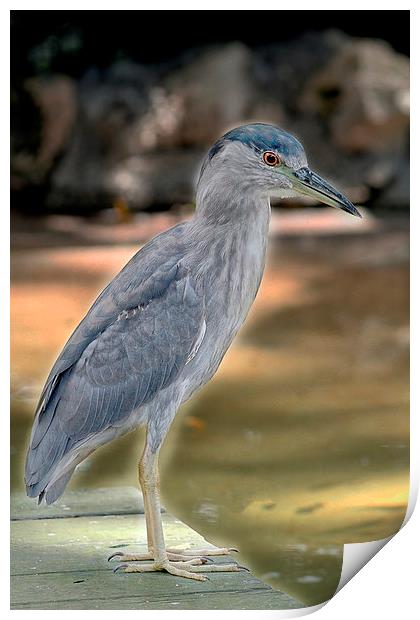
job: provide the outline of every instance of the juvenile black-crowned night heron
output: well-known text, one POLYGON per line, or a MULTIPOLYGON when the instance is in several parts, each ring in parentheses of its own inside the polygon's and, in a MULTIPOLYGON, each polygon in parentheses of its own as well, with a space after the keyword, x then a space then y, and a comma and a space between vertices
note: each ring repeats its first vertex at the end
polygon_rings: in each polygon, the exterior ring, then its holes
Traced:
POLYGON ((236 564, 207 564, 205 556, 227 554, 229 549, 173 550, 165 548, 158 490, 158 457, 160 448, 178 408, 212 377, 246 316, 257 293, 264 269, 270 212, 270 196, 305 194, 355 215, 360 215, 355 207, 339 192, 308 168, 304 148, 294 137, 276 127, 265 124, 251 124, 234 129, 223 136, 210 150, 203 164, 198 183, 195 215, 189 222, 180 224, 158 235, 143 247, 101 293, 68 341, 49 374, 38 404, 27 457, 25 477, 28 495, 52 503, 62 494, 76 466, 98 447, 142 425, 147 427, 145 446, 139 463, 139 480, 143 494, 147 527, 148 553, 120 556, 121 561, 152 560, 148 563, 122 565, 122 570, 129 572, 165 570, 175 575, 203 580, 203 572, 218 570, 240 570, 236 564))

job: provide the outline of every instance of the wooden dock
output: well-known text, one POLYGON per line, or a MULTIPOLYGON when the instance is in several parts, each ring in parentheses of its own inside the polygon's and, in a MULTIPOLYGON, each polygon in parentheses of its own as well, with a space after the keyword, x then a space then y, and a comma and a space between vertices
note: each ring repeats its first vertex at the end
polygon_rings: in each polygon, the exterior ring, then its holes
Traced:
MULTIPOLYGON (((11 609, 287 609, 303 607, 301 603, 261 582, 246 570, 234 573, 209 573, 206 583, 175 577, 166 573, 134 574, 113 573, 114 563, 107 563, 107 557, 115 550, 135 551, 146 550, 144 514, 141 497, 137 490, 132 488, 111 489, 67 492, 54 506, 37 506, 35 502, 18 493, 12 496, 11 517, 12 554, 11 559, 11 609)), ((169 514, 163 513, 166 542, 171 546, 210 546, 199 534, 169 514)), ((234 558, 222 555, 216 562, 231 562, 234 558)))

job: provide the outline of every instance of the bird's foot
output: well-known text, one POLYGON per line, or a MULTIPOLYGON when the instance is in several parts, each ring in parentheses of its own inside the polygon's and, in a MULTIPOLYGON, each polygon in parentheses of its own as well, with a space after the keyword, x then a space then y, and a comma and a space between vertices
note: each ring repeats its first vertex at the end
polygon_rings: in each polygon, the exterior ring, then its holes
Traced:
MULTIPOLYGON (((166 551, 168 560, 173 561, 187 561, 191 559, 197 560, 201 560, 201 565, 212 561, 209 557, 214 556, 228 555, 232 552, 238 552, 237 548, 223 548, 213 547, 215 548, 193 549, 187 549, 167 548, 166 551)), ((108 562, 117 556, 120 562, 134 561, 154 560, 154 556, 152 551, 135 554, 128 554, 121 552, 116 552, 109 557, 108 562)))
POLYGON ((185 561, 174 561, 166 560, 159 562, 155 562, 148 564, 120 564, 114 570, 114 572, 121 570, 126 573, 141 573, 165 571, 173 575, 200 581, 204 581, 208 578, 200 573, 206 572, 239 572, 243 568, 236 564, 218 564, 204 565, 200 563, 200 558, 195 558, 185 561))

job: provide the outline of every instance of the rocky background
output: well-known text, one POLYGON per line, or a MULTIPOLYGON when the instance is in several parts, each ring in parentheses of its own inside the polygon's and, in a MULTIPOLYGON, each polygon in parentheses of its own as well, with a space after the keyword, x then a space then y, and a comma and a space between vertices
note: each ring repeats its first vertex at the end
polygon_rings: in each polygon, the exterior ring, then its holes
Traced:
MULTIPOLYGON (((244 122, 259 121, 275 123, 295 134, 304 143, 312 167, 342 188, 354 202, 376 209, 405 209, 409 203, 409 59, 384 39, 354 36, 337 29, 300 32, 286 40, 251 43, 238 40, 211 42, 180 49, 154 62, 114 51, 107 64, 99 66, 86 53, 85 36, 95 37, 95 33, 66 28, 29 37, 26 50, 16 52, 16 66, 12 65, 12 114, 11 171, 12 208, 27 213, 65 212, 88 213, 113 206, 119 211, 161 209, 192 202, 197 171, 210 144, 228 129, 244 122), (78 60, 77 71, 72 70, 69 60, 78 60), (19 62, 25 52, 26 63, 19 62)), ((12 35, 18 43, 28 29, 32 16, 19 14, 12 21, 12 35)))

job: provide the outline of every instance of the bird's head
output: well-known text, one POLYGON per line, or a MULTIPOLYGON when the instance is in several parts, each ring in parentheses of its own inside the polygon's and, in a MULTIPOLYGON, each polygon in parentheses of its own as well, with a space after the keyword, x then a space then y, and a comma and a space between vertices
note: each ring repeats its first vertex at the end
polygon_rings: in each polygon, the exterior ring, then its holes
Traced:
POLYGON ((253 189, 267 195, 285 197, 295 196, 301 194, 312 197, 323 203, 343 210, 353 215, 361 217, 354 205, 340 192, 309 168, 304 148, 296 138, 277 127, 268 124, 256 123, 238 127, 228 132, 213 145, 203 166, 202 177, 210 176, 220 183, 228 184, 228 180, 236 186, 245 189, 253 189))

